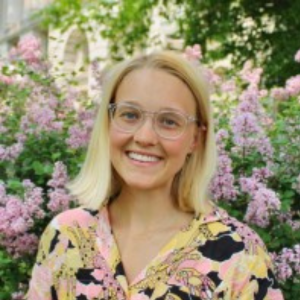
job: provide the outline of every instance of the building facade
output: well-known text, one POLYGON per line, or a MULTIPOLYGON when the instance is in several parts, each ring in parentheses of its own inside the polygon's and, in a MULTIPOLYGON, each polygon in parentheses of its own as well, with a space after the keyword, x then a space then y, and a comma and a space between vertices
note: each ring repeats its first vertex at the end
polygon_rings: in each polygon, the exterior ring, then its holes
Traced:
POLYGON ((16 45, 20 37, 28 33, 34 34, 40 38, 42 42, 43 49, 46 51, 48 46, 48 31, 42 30, 39 24, 38 18, 32 19, 33 14, 37 12, 51 2, 51 0, 0 0, 0 57, 6 56, 10 48, 16 45))
MULTIPOLYGON (((77 89, 87 92, 89 95, 93 91, 92 87, 95 82, 93 77, 91 65, 86 63, 95 60, 99 61, 100 68, 106 63, 109 56, 108 49, 108 41, 101 38, 101 24, 88 24, 89 28, 94 28, 85 32, 79 30, 75 26, 63 33, 59 30, 43 29, 38 18, 31 17, 53 1, 51 0, 0 0, 0 57, 4 57, 8 55, 10 49, 16 45, 21 37, 27 34, 32 34, 36 36, 41 40, 43 51, 50 61, 52 66, 52 71, 54 75, 65 74, 70 74, 80 83, 77 89)), ((149 51, 159 48, 163 48, 171 42, 178 48, 178 41, 180 46, 180 41, 176 40, 171 40, 169 37, 175 29, 173 24, 167 24, 165 20, 161 19, 157 11, 154 11, 152 24, 149 35, 149 39, 156 41, 151 48, 146 50, 149 51)))

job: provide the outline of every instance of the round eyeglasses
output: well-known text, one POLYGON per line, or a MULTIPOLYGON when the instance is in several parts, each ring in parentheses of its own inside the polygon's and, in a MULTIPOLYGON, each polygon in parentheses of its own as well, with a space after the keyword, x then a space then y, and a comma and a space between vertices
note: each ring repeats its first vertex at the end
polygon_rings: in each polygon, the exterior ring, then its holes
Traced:
POLYGON ((187 127, 188 123, 198 122, 197 118, 176 111, 168 110, 163 110, 155 112, 151 112, 143 110, 136 106, 128 103, 112 103, 107 107, 110 113, 110 117, 114 126, 121 131, 128 133, 132 133, 139 129, 144 123, 146 116, 147 115, 152 117, 153 127, 156 133, 161 137, 167 139, 177 139, 183 134, 187 127))

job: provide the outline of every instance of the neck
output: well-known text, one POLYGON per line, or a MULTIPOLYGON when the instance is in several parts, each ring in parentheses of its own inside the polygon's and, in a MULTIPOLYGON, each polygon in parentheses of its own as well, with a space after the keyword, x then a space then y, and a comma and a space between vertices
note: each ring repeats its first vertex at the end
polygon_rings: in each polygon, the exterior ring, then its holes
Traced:
POLYGON ((150 231, 176 224, 176 220, 178 220, 182 214, 187 215, 180 211, 176 206, 175 201, 172 197, 169 190, 167 192, 157 191, 149 191, 131 190, 124 188, 121 193, 111 204, 109 208, 110 212, 111 221, 115 227, 126 227, 136 231, 150 231))

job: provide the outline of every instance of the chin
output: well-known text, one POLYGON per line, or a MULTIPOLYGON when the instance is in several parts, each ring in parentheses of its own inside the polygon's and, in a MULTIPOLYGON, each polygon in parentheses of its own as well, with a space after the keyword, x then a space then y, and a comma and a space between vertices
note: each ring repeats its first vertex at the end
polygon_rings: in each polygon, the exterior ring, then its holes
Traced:
POLYGON ((151 180, 147 179, 149 180, 144 179, 146 180, 137 180, 133 181, 125 180, 125 184, 130 188, 133 188, 137 190, 143 190, 148 191, 155 190, 161 188, 163 188, 169 186, 168 184, 164 184, 156 182, 151 182, 151 180))

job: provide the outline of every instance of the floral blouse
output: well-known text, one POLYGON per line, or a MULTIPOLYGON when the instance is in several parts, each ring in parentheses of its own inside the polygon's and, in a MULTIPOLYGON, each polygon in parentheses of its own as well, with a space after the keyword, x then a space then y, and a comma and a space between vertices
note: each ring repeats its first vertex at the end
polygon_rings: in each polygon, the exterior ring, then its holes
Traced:
POLYGON ((217 208, 208 216, 199 215, 194 218, 189 225, 183 228, 162 248, 158 254, 134 280, 130 285, 127 281, 117 246, 110 224, 107 207, 103 206, 100 211, 93 211, 82 208, 78 208, 66 211, 54 218, 45 231, 42 237, 27 296, 28 300, 46 300, 50 299, 71 300, 103 299, 158 300, 216 300, 248 300, 252 299, 279 300, 283 299, 273 274, 271 261, 262 242, 256 234, 249 228, 228 215, 225 211, 217 208))

